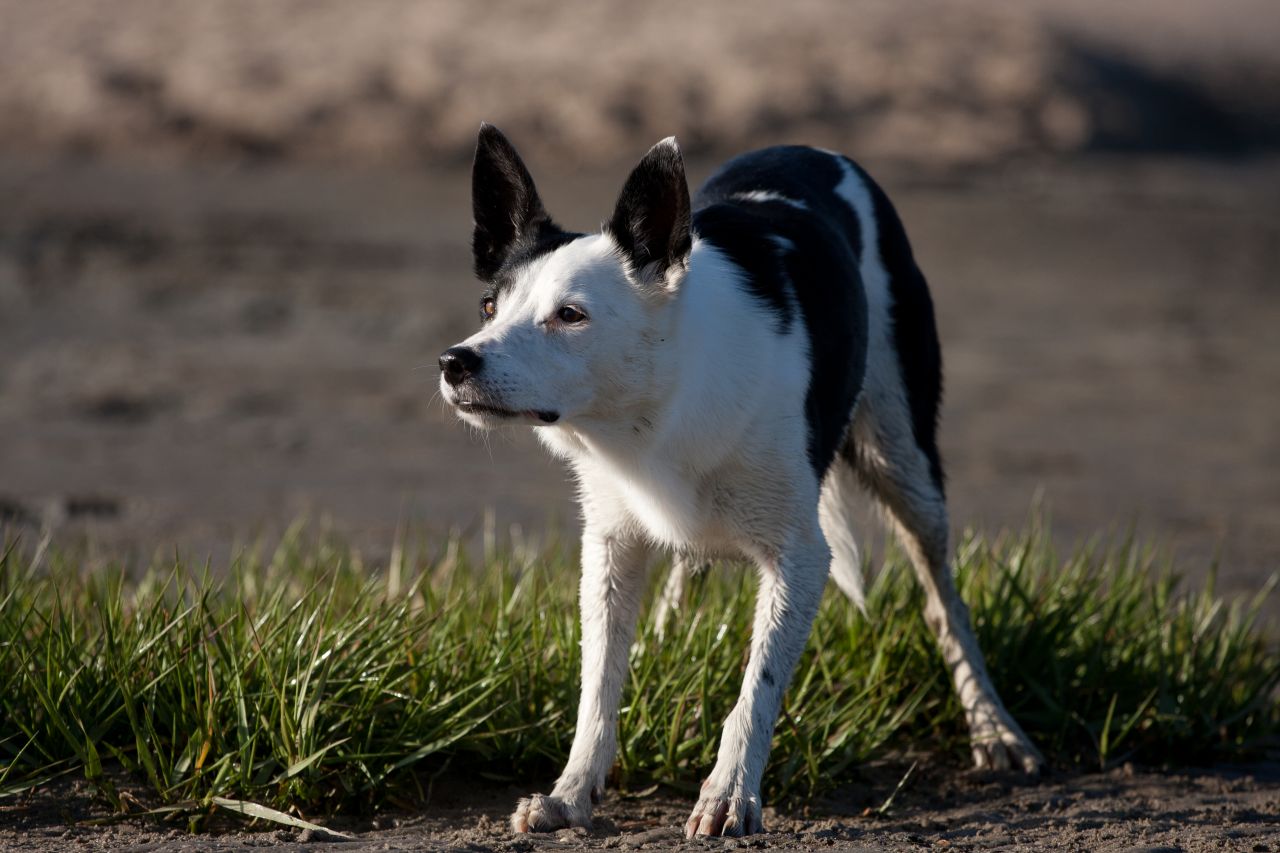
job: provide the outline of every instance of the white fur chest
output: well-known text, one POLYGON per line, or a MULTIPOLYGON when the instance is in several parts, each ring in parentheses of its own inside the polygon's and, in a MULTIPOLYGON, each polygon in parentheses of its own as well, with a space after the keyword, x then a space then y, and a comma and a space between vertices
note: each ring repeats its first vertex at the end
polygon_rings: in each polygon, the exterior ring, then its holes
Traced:
POLYGON ((565 429, 541 429, 538 436, 552 451, 569 462, 577 480, 582 504, 589 520, 613 527, 638 529, 654 541, 670 547, 682 548, 718 538, 721 527, 712 498, 716 477, 698 473, 675 458, 636 452, 635 448, 612 448, 605 442, 565 429))
POLYGON ((587 521, 640 530, 654 541, 670 548, 720 550, 749 531, 791 485, 806 478, 804 399, 809 380, 808 343, 803 324, 794 324, 788 333, 779 333, 771 313, 735 281, 740 272, 715 248, 696 241, 690 271, 671 307, 671 317, 652 370, 646 373, 643 387, 621 389, 625 401, 646 401, 630 407, 621 403, 536 432, 546 447, 573 466, 587 521))

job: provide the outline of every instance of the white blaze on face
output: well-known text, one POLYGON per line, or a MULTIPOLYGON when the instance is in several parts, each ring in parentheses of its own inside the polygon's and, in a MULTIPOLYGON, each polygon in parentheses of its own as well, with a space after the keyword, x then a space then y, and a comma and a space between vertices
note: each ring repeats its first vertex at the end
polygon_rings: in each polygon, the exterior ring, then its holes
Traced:
POLYGON ((461 345, 475 349, 484 358, 484 367, 468 384, 471 392, 484 397, 490 404, 515 411, 546 411, 558 413, 563 421, 615 398, 621 389, 637 386, 638 376, 629 375, 642 368, 649 320, 643 299, 627 279, 611 239, 599 234, 578 239, 519 269, 514 282, 497 296, 495 316, 461 345), (566 325, 556 315, 564 306, 573 306, 587 315, 585 322, 566 325))

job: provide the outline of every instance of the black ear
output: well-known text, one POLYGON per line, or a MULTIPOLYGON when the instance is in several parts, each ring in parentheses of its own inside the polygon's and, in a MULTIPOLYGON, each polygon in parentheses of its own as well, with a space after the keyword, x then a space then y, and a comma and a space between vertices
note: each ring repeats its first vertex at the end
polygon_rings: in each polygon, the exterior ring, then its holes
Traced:
POLYGON ((682 155, 674 137, 669 137, 651 148, 631 174, 625 184, 612 217, 605 227, 619 245, 637 272, 651 265, 660 276, 673 266, 684 263, 691 249, 690 202, 682 155))
POLYGON ((475 272, 480 279, 488 281, 495 275, 518 242, 526 235, 552 223, 543 206, 529 172, 517 152, 500 130, 484 122, 479 131, 472 178, 474 228, 472 240, 475 272))

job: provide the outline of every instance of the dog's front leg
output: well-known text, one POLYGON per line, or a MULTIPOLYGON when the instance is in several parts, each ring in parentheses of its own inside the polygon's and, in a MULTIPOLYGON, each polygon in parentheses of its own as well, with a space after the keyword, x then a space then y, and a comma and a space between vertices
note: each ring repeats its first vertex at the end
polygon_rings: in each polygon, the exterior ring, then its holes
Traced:
POLYGON ((777 557, 765 554, 760 561, 760 585, 756 604, 751 651, 739 699, 726 721, 715 768, 702 785, 701 796, 686 825, 686 835, 744 835, 762 831, 760 788, 782 699, 797 662, 807 642, 829 569, 830 553, 814 522, 815 531, 777 557))
POLYGON ((583 537, 580 612, 582 627, 582 685, 576 732, 567 764, 550 795, 535 794, 520 801, 510 821, 513 832, 550 831, 568 826, 590 827, 593 802, 599 802, 607 775, 615 756, 620 695, 627 675, 628 659, 644 589, 646 550, 633 536, 593 528, 589 523, 583 537))

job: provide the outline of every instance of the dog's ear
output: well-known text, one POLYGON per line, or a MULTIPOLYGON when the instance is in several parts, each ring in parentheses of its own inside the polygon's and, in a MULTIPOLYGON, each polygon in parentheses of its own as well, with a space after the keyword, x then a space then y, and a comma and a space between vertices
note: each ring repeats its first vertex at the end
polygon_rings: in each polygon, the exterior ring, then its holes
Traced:
POLYGON ((673 267, 685 263, 691 249, 690 201, 682 154, 674 137, 669 137, 651 148, 626 181, 611 219, 606 223, 605 228, 618 244, 636 272, 651 270, 661 278, 673 267))
POLYGON ((527 234, 552 223, 541 202, 532 178, 516 150, 500 130, 488 123, 482 123, 479 132, 472 177, 474 231, 472 243, 475 273, 482 280, 490 280, 498 271, 518 241, 527 234))

